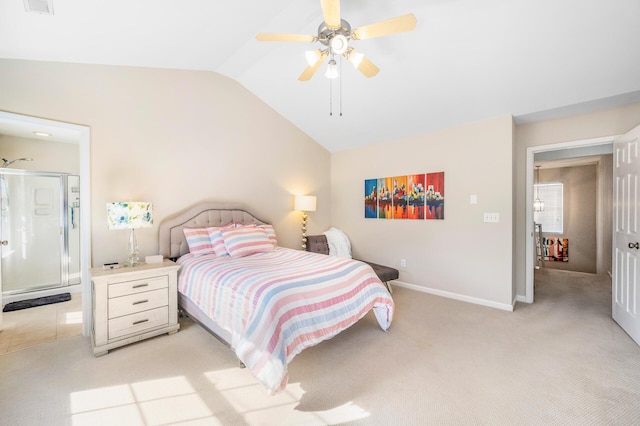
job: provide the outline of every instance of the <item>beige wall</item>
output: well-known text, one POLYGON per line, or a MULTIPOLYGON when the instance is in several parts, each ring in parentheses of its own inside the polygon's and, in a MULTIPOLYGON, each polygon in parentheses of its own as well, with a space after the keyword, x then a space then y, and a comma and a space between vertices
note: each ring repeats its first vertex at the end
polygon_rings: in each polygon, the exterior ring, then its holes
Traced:
POLYGON ((512 302, 515 306, 515 300, 517 296, 516 271, 515 271, 513 254, 515 251, 516 238, 515 240, 516 230, 516 205, 515 200, 517 196, 518 189, 514 183, 517 175, 513 164, 515 164, 516 158, 516 126, 512 116, 511 118, 512 122, 511 129, 511 165, 512 163, 511 172, 511 180, 512 184, 511 189, 511 215, 512 213, 511 242, 512 251, 511 258, 512 262, 511 267, 511 294, 513 302, 512 302))
POLYGON ((355 257, 396 267, 401 271, 399 280, 421 290, 507 309, 512 305, 512 223, 512 162, 513 124, 510 115, 498 118, 332 154, 331 180, 332 188, 332 225, 342 229, 350 237, 355 257), (417 173, 445 171, 445 220, 402 220, 364 219, 363 197, 365 179, 417 173), (483 212, 496 212, 500 214, 500 223, 483 223, 483 212), (470 204, 471 194, 478 195, 478 204, 470 204), (407 259, 407 267, 400 268, 401 258, 407 259))
POLYGON ((613 220, 613 155, 602 155, 598 165, 598 186, 597 190, 598 206, 596 224, 597 242, 598 240, 597 253, 597 274, 612 274, 612 268, 613 220))
POLYGON ((322 201, 330 198, 330 153, 316 143, 237 83, 216 73, 206 72, 24 61, 0 59, 0 110, 15 113, 84 125, 91 127, 91 197, 92 259, 94 265, 126 259, 127 232, 107 230, 105 206, 107 202, 123 200, 153 201, 155 226, 151 230, 142 229, 138 234, 142 256, 157 253, 157 225, 167 216, 203 199, 244 203, 264 219, 273 223, 282 246, 299 247, 301 213, 292 211, 294 193, 312 193, 319 197, 319 209, 310 216, 309 232, 319 232, 328 226, 330 211, 322 201))
POLYGON ((539 180, 540 184, 549 183, 563 183, 563 233, 549 233, 542 229, 543 236, 550 238, 568 238, 568 262, 550 261, 544 262, 544 268, 568 270, 589 273, 596 273, 596 266, 597 242, 596 238, 597 186, 597 164, 572 167, 544 168, 539 170, 539 180))
POLYGON ((525 251, 527 238, 525 219, 526 158, 527 148, 560 143, 584 140, 622 134, 627 132, 640 124, 640 103, 630 105, 586 114, 582 114, 559 119, 521 125, 516 127, 517 156, 515 166, 517 173, 517 178, 515 185, 523 190, 517 192, 516 205, 516 232, 515 259, 517 296, 525 296, 526 268, 525 261, 527 256, 525 251))
POLYGON ((34 161, 24 162, 17 162, 11 165, 9 168, 62 173, 79 174, 79 145, 72 143, 53 142, 49 141, 17 137, 8 135, 0 135, 0 157, 5 158, 11 161, 17 158, 32 158, 34 161))

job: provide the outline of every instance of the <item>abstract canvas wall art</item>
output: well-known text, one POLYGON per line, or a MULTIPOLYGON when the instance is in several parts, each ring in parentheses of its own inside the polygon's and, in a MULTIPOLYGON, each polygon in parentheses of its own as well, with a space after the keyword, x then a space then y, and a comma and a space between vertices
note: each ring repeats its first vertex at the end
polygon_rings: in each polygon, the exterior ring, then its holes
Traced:
POLYGON ((444 219, 444 172, 437 173, 426 173, 426 202, 427 206, 426 217, 428 219, 444 219))
POLYGON ((371 179, 364 180, 364 218, 394 219, 444 219, 444 172, 417 174, 371 179))

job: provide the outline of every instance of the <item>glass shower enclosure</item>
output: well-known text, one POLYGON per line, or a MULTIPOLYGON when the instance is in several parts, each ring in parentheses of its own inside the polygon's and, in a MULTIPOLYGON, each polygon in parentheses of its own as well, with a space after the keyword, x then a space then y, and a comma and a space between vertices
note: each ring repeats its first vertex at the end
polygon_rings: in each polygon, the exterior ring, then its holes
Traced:
POLYGON ((61 293, 66 292, 69 285, 80 284, 79 176, 67 174, 4 169, 0 171, 0 250, 1 254, 0 271, 0 283, 3 296, 17 295, 29 293, 30 297, 37 297, 37 292, 59 288, 61 293))

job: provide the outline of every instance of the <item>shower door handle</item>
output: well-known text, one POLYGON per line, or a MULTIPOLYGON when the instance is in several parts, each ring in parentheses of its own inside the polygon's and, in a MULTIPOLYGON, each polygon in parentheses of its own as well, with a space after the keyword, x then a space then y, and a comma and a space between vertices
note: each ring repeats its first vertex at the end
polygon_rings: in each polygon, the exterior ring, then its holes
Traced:
POLYGON ((1 242, 0 240, 0 244, 4 246, 8 245, 8 241, 6 240, 2 240, 1 242))

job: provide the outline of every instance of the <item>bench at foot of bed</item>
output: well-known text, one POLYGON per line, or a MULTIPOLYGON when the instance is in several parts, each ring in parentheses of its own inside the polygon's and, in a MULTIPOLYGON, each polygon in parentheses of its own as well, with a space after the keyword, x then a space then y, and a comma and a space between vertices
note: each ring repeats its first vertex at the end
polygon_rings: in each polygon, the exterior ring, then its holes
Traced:
MULTIPOLYGON (((363 260, 357 259, 370 265, 379 278, 386 286, 391 294, 392 290, 389 281, 398 279, 399 275, 399 270, 386 266, 377 264, 363 260)), ((329 247, 326 235, 314 235, 312 236, 307 236, 306 251, 328 255, 329 255, 329 247)))

